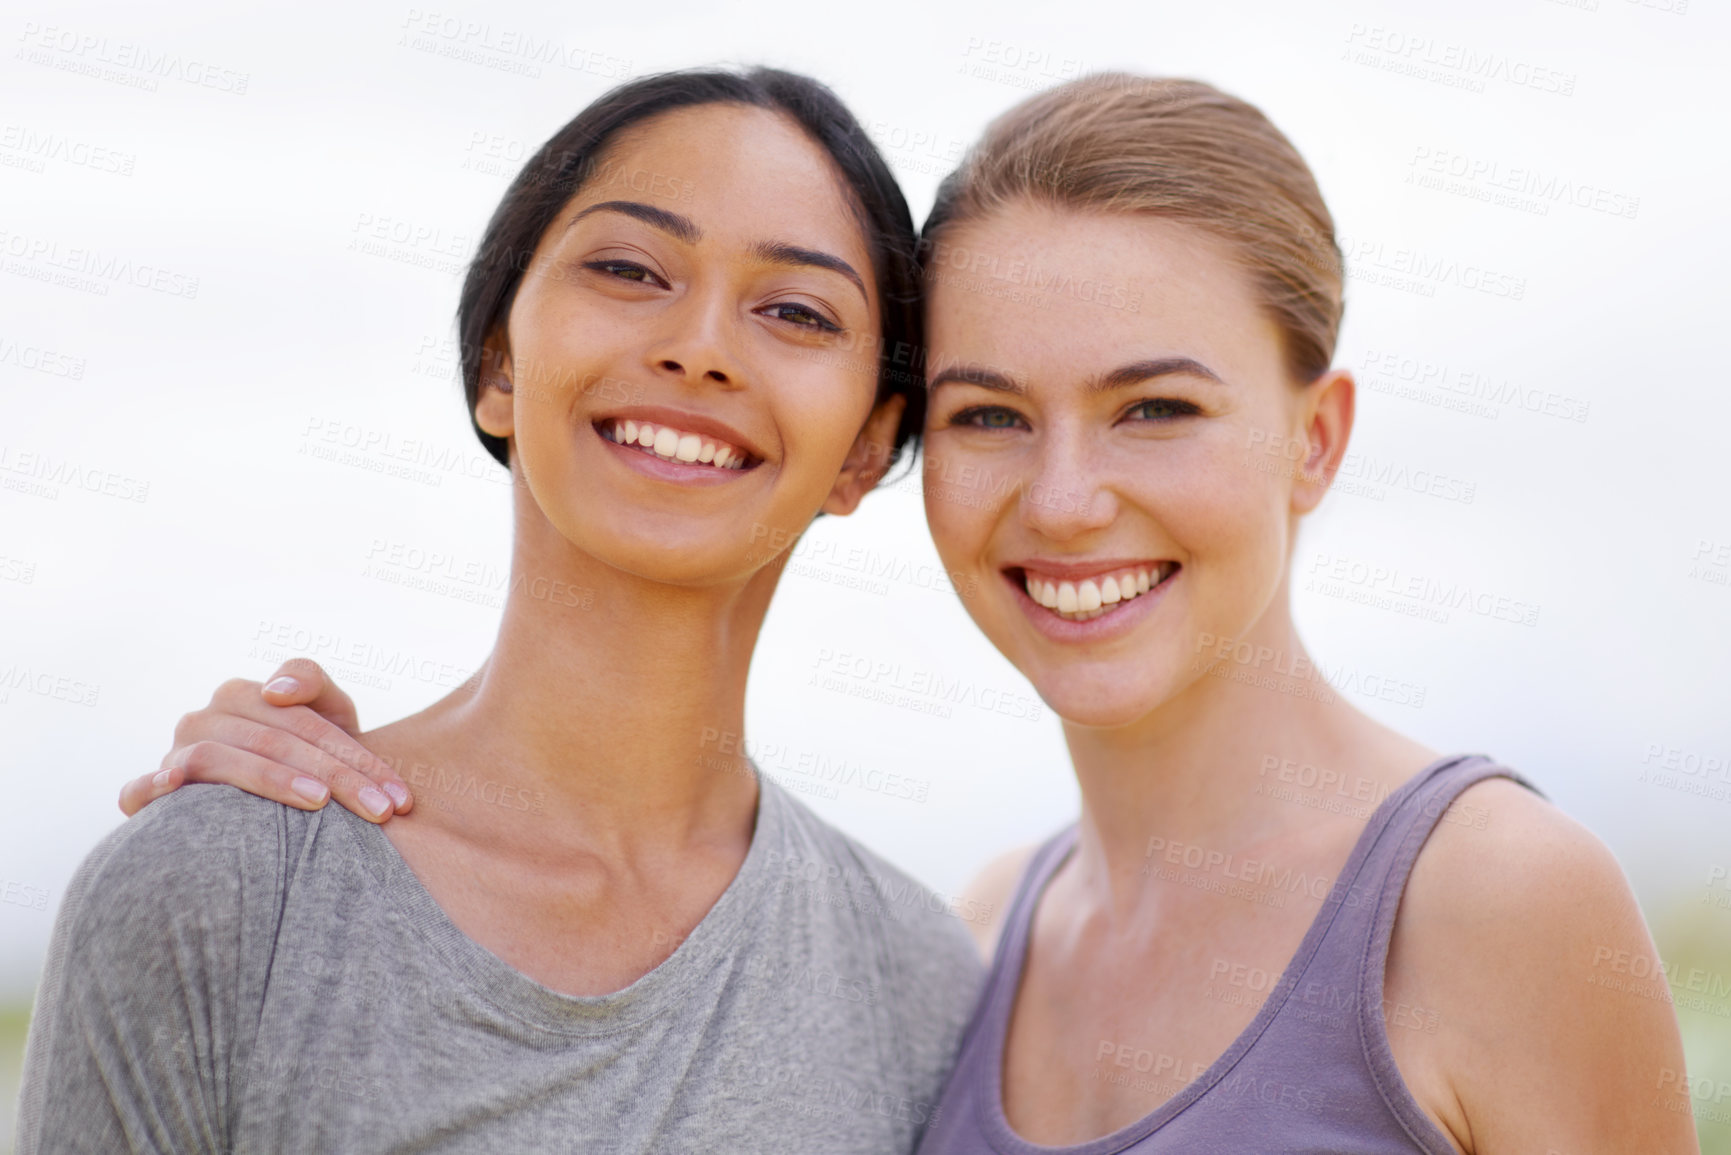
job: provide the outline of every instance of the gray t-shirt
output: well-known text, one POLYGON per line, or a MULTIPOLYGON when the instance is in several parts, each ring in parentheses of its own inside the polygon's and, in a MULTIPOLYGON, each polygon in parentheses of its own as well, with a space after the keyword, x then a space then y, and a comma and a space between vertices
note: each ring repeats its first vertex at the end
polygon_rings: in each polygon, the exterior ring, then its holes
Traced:
POLYGON ((758 1153, 885 1155, 911 1151, 930 1120, 982 977, 960 913, 829 826, 765 778, 753 840, 739 873, 698 926, 665 962, 621 992, 593 998, 561 995, 524 976, 460 933, 377 828, 334 805, 309 814, 219 786, 191 786, 153 804, 105 839, 79 869, 59 913, 26 1054, 18 1152, 238 1152, 758 1153))

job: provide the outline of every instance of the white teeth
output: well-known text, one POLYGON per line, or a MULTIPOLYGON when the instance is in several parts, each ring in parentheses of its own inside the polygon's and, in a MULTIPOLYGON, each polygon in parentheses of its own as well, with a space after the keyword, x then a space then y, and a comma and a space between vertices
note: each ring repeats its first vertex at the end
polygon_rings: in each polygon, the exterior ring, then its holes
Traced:
POLYGON ((1115 605, 1131 600, 1147 592, 1161 581, 1162 567, 1157 565, 1149 569, 1141 569, 1073 582, 1065 581, 1053 583, 1024 571, 1025 588, 1031 599, 1070 621, 1087 621, 1106 613, 1115 605))
POLYGON ((633 445, 646 449, 664 459, 688 463, 712 464, 727 469, 743 469, 746 456, 739 450, 696 434, 628 419, 609 422, 602 429, 603 434, 611 441, 629 446, 633 445))

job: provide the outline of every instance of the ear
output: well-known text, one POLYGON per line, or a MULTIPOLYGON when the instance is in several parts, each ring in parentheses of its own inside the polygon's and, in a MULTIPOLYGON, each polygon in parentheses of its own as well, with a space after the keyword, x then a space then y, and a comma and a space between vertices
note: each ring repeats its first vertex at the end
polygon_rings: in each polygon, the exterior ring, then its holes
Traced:
POLYGON ((1297 474, 1292 500, 1294 513, 1305 514, 1315 509, 1330 488, 1334 475, 1343 462, 1352 429, 1355 412, 1356 384, 1349 369, 1329 370, 1305 387, 1302 404, 1303 430, 1308 443, 1308 452, 1297 474))
POLYGON ((830 495, 821 507, 823 512, 843 516, 851 514, 867 492, 874 488, 887 470, 893 447, 895 433, 906 406, 906 398, 896 394, 876 406, 867 419, 847 457, 830 495))
POLYGON ((475 407, 475 422, 482 431, 496 437, 508 439, 514 434, 513 389, 512 364, 503 329, 495 331, 483 344, 481 363, 480 386, 475 407))

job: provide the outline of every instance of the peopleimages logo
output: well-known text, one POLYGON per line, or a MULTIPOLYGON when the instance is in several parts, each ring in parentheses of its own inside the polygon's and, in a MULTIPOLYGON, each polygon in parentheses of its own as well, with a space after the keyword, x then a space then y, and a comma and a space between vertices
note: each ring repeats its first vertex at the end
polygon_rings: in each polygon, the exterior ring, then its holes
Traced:
POLYGON ((608 80, 625 80, 632 71, 631 61, 583 46, 522 30, 450 14, 410 7, 402 21, 398 45, 436 56, 539 79, 542 64, 588 74, 608 80))
POLYGON ((13 154, 16 160, 0 155, 0 164, 40 172, 45 170, 47 162, 54 161, 74 167, 121 176, 132 176, 137 155, 51 131, 41 131, 15 122, 0 126, 0 154, 13 154))
POLYGON ((23 46, 18 58, 48 67, 120 83, 149 92, 158 91, 160 80, 173 80, 234 95, 246 95, 251 74, 219 66, 173 51, 160 51, 146 45, 79 30, 27 21, 19 38, 23 46))
POLYGON ((1354 63, 1474 92, 1484 92, 1488 82, 1500 82, 1561 96, 1572 96, 1578 76, 1496 51, 1440 40, 1430 36, 1377 25, 1351 24, 1342 58, 1354 63))
POLYGON ((1524 299, 1528 279, 1505 271, 1404 246, 1392 246, 1380 240, 1349 237, 1343 234, 1338 238, 1347 276, 1386 287, 1413 292, 1423 296, 1434 296, 1437 285, 1450 286, 1516 302, 1524 299))
POLYGON ((940 717, 949 718, 955 705, 1022 720, 1037 721, 1043 716, 1043 703, 1037 698, 936 671, 822 647, 814 663, 815 671, 807 683, 821 688, 940 717))
POLYGON ((106 295, 110 284, 122 284, 189 300, 197 298, 200 278, 165 267, 92 247, 63 245, 56 239, 19 233, 0 229, 0 256, 8 257, 7 272, 106 295))
POLYGON ((87 363, 84 358, 44 348, 39 345, 21 343, 0 335, 0 365, 10 365, 22 369, 72 380, 82 380, 87 363))
POLYGON ((1550 204, 1565 204, 1615 217, 1634 219, 1639 211, 1640 198, 1527 165, 1508 165, 1490 157, 1474 156, 1452 150, 1419 145, 1409 163, 1407 181, 1427 188, 1460 193, 1499 204, 1547 215, 1550 204), (1494 200, 1495 194, 1507 194, 1516 198, 1530 198, 1531 204, 1524 200, 1494 200))

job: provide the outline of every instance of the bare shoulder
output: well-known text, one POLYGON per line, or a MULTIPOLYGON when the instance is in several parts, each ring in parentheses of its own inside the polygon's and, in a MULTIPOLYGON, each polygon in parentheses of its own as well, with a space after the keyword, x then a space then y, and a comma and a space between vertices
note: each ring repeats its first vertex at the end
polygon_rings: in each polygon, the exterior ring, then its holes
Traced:
POLYGON ((1483 1155, 1515 1150, 1694 1152, 1679 1037, 1654 945, 1627 879, 1611 852, 1595 835, 1549 802, 1509 779, 1490 779, 1470 787, 1445 811, 1415 864, 1401 901, 1388 963, 1384 1013, 1396 1059, 1414 1094, 1465 1149, 1483 1155), (1389 1005, 1427 1008, 1407 1022, 1386 1013, 1389 1005))
POLYGON ((1489 779, 1463 791, 1441 817, 1415 864, 1401 905, 1400 923, 1429 940, 1438 931, 1450 931, 1454 949, 1484 947, 1546 957, 1553 972, 1561 961, 1552 954, 1560 948, 1585 949, 1589 967, 1600 939, 1646 938, 1645 924, 1623 871, 1607 847, 1584 826, 1535 793, 1508 779, 1489 779))
MULTIPOLYGON (((1602 842, 1585 827, 1537 794, 1506 778, 1482 780, 1459 795, 1443 815, 1419 856, 1408 884, 1406 918, 1423 906, 1428 913, 1478 921, 1488 914, 1514 914, 1580 927, 1586 914, 1601 920, 1620 914, 1640 916, 1620 866, 1602 842)), ((1523 928, 1506 928, 1514 941, 1530 942, 1523 928)))
POLYGON ((979 912, 978 916, 968 922, 968 927, 983 958, 989 961, 994 953, 1008 907, 1017 885, 1037 847, 1031 843, 1006 852, 991 860, 964 889, 964 899, 972 904, 971 909, 979 912))

